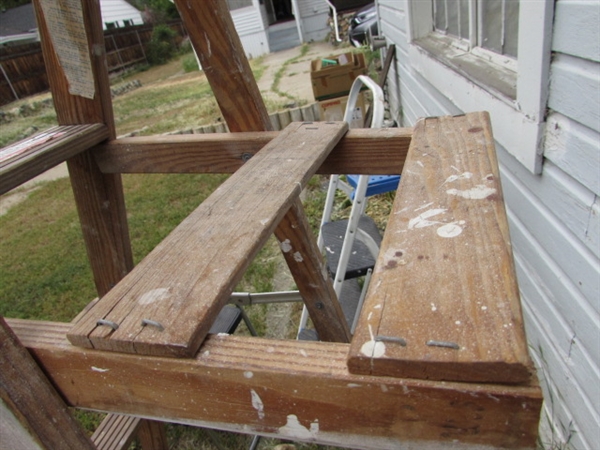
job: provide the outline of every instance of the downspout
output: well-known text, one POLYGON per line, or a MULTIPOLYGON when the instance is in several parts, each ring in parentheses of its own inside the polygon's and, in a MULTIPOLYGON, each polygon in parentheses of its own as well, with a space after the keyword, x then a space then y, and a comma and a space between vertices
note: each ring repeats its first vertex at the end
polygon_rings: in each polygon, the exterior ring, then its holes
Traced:
MULTIPOLYGON (((337 12, 336 8, 329 0, 325 0, 326 2, 332 10, 333 12, 333 17, 335 33, 335 38, 337 42, 341 42, 342 41, 339 36, 338 23, 337 16, 337 12)), ((292 0, 295 1, 297 0, 292 0)))
POLYGON ((295 19, 300 42, 303 43, 305 42, 304 38, 303 29, 301 22, 302 18, 301 19, 299 10, 300 12, 298 5, 298 0, 291 0, 292 6, 292 15, 293 13, 295 19))

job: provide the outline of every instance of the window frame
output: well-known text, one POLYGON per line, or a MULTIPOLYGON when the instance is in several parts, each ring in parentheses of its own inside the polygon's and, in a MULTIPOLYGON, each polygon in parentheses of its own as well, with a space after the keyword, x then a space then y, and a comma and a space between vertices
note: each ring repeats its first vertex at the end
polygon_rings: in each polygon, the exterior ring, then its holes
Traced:
MULTIPOLYGON (((412 67, 433 86, 453 102, 462 111, 488 110, 490 114, 497 142, 533 173, 541 174, 543 155, 543 137, 548 93, 551 47, 552 22, 554 10, 554 0, 534 1, 521 1, 519 9, 519 23, 518 54, 514 76, 514 96, 492 87, 494 83, 476 76, 468 67, 462 69, 452 62, 451 51, 444 43, 444 39, 454 39, 434 31, 433 16, 433 1, 407 0, 408 17, 409 58, 412 67)), ((489 78, 491 73, 500 75, 502 65, 478 51, 461 54, 462 61, 471 60, 473 67, 480 67, 489 78)), ((504 69, 513 70, 508 63, 504 69)), ((509 72, 504 76, 511 77, 509 72)))

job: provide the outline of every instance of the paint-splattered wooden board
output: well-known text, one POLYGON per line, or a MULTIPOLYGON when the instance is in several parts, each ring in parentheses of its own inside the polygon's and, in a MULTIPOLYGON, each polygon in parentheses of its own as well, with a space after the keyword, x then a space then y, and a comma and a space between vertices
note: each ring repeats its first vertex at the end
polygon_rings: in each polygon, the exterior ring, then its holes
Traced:
POLYGON ((313 174, 348 129, 344 122, 316 122, 312 123, 294 123, 261 150, 224 183, 165 239, 126 277, 87 311, 67 336, 74 345, 131 353, 177 357, 194 356, 216 317, 256 254, 265 243, 313 174))
POLYGON ((530 360, 528 356, 507 221, 490 123, 487 113, 472 113, 462 116, 421 119, 416 125, 400 185, 356 332, 352 341, 348 364, 352 373, 424 379, 483 382, 524 383, 530 378, 530 360))

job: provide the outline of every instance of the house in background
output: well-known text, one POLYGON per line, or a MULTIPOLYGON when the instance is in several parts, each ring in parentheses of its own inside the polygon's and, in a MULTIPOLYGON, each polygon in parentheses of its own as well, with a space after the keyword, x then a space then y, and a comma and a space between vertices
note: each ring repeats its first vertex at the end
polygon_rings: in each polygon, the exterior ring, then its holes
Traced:
POLYGON ((328 21, 332 6, 341 11, 358 8, 367 4, 370 0, 227 0, 232 17, 247 56, 254 57, 294 47, 306 42, 321 41, 327 38, 331 30, 328 21))
POLYGON ((124 0, 100 0, 102 21, 104 29, 120 28, 135 25, 141 25, 144 23, 141 12, 126 1, 124 0))
POLYGON ((39 35, 37 29, 37 25, 33 8, 33 4, 30 3, 6 10, 3 9, 0 13, 0 46, 11 45, 16 45, 27 44, 39 41, 39 35))
POLYGON ((396 45, 396 59, 387 81, 387 94, 393 119, 401 126, 411 126, 421 117, 458 114, 486 109, 491 116, 508 215, 530 352, 535 363, 545 399, 540 430, 544 448, 597 449, 600 441, 600 60, 600 3, 596 0, 547 0, 541 1, 487 0, 483 2, 446 2, 442 0, 377 0, 380 30, 387 43, 396 45))
MULTIPOLYGON (((7 45, 21 45, 39 41, 37 26, 33 4, 29 3, 18 7, 13 8, 0 12, 0 46, 7 45)), ((104 29, 120 28, 133 25, 141 25, 144 23, 142 17, 141 12, 124 0, 100 0, 102 19, 104 29)))

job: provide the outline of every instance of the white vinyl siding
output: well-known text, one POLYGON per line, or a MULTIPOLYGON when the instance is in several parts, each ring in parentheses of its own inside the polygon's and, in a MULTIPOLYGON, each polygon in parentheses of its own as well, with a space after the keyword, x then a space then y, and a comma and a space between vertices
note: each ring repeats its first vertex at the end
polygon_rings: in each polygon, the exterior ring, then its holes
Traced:
POLYGON ((255 0, 255 6, 243 7, 231 11, 233 22, 242 43, 246 56, 250 58, 257 57, 270 52, 267 35, 263 21, 261 10, 258 5, 258 0, 255 0))
POLYGON ((128 3, 124 0, 100 0, 102 21, 106 29, 106 24, 112 23, 116 25, 116 27, 124 27, 125 25, 124 20, 131 20, 133 25, 143 25, 143 20, 140 11, 128 3))
MULTIPOLYGON (((542 101, 539 144, 543 154, 540 174, 534 175, 518 156, 518 150, 535 151, 537 142, 528 142, 525 149, 513 148, 524 145, 518 137, 519 124, 495 105, 492 94, 475 86, 464 77, 427 57, 411 42, 410 17, 412 3, 408 0, 378 0, 378 7, 382 33, 389 44, 396 44, 397 57, 389 76, 386 91, 392 116, 400 125, 411 126, 419 117, 458 113, 480 109, 490 110, 498 155, 530 351, 536 365, 545 400, 541 421, 542 431, 541 439, 545 448, 595 450, 600 437, 600 193, 600 2, 583 0, 557 0, 552 18, 552 59, 549 75, 547 101, 536 94, 531 102, 542 101)), ((519 75, 540 80, 539 72, 518 60, 519 75)), ((529 38, 534 41, 538 35, 529 29, 529 38)))

